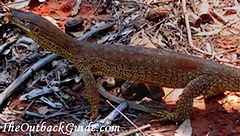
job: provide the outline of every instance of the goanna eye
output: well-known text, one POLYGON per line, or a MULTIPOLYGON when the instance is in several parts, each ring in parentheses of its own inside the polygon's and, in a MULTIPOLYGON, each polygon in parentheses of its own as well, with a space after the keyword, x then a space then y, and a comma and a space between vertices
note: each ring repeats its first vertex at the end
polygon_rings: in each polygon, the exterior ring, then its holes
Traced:
POLYGON ((25 28, 26 26, 29 30, 33 30, 34 29, 33 25, 27 22, 25 24, 25 28))

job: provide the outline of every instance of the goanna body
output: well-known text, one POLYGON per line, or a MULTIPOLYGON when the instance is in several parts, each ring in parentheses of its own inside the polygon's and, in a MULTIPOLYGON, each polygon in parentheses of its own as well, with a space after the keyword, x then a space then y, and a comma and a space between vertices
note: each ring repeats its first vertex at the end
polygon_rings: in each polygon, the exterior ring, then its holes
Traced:
POLYGON ((184 92, 180 99, 176 112, 172 113, 163 112, 159 114, 161 120, 166 120, 181 121, 191 116, 191 111, 193 98, 202 94, 214 94, 215 92, 227 90, 232 91, 240 91, 240 70, 208 60, 179 53, 157 49, 152 49, 140 47, 119 45, 107 45, 87 43, 77 41, 63 32, 46 20, 39 16, 34 14, 12 9, 7 15, 9 22, 18 26, 32 38, 43 48, 49 51, 51 51, 67 59, 71 62, 78 68, 80 75, 84 77, 83 79, 87 87, 86 94, 92 109, 94 109, 93 112, 97 112, 98 102, 99 97, 95 89, 95 82, 91 73, 91 72, 111 76, 122 79, 135 81, 162 86, 163 87, 184 88, 184 92))
MULTIPOLYGON (((101 45, 86 43, 77 43, 81 47, 78 52, 82 52, 79 58, 84 58, 82 61, 83 63, 91 66, 93 72, 98 72, 118 78, 130 80, 168 87, 179 88, 183 88, 192 80, 202 75, 210 76, 214 76, 219 81, 213 86, 221 90, 225 90, 240 91, 240 70, 211 61, 183 54, 157 49, 150 49, 146 48, 129 46, 118 45, 101 45)), ((73 62, 77 59, 73 59, 73 62)))

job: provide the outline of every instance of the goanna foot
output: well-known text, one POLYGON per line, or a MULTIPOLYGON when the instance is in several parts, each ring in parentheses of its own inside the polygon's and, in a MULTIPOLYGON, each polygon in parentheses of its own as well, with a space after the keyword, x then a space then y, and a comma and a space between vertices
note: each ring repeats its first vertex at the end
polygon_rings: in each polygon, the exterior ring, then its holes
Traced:
POLYGON ((161 122, 182 122, 186 119, 190 117, 189 116, 188 114, 185 114, 177 112, 171 112, 164 111, 160 112, 157 112, 153 114, 151 115, 153 115, 155 119, 152 120, 152 122, 160 121, 161 122))

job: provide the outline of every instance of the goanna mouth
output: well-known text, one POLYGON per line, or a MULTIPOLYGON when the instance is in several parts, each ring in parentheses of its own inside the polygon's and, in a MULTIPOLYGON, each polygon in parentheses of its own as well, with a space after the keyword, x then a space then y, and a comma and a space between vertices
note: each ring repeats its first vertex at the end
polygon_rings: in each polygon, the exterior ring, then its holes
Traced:
POLYGON ((15 16, 14 13, 12 13, 11 9, 9 9, 2 11, 1 9, 0 12, 0 25, 7 24, 12 24, 16 25, 26 32, 31 32, 34 28, 32 24, 27 21, 23 18, 15 16))

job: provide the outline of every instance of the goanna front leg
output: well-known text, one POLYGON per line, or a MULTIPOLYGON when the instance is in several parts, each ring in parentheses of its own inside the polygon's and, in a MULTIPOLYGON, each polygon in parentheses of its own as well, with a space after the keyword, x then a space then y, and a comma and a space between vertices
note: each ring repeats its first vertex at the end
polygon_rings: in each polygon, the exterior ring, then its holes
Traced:
POLYGON ((171 113, 169 112, 163 111, 165 112, 158 112, 153 115, 157 116, 157 120, 162 121, 166 121, 181 122, 190 117, 192 113, 193 101, 193 99, 197 97, 197 96, 204 95, 212 91, 213 89, 213 87, 217 80, 217 77, 216 77, 209 75, 202 75, 188 83, 185 88, 184 87, 183 93, 180 97, 180 98, 177 104, 177 108, 176 111, 171 113))
POLYGON ((81 67, 81 65, 80 65, 76 68, 79 70, 79 74, 80 76, 83 80, 85 87, 84 94, 86 97, 90 106, 90 111, 85 117, 89 118, 91 120, 95 119, 98 115, 99 99, 100 101, 99 93, 97 89, 96 82, 92 73, 89 67, 87 66, 81 67))

